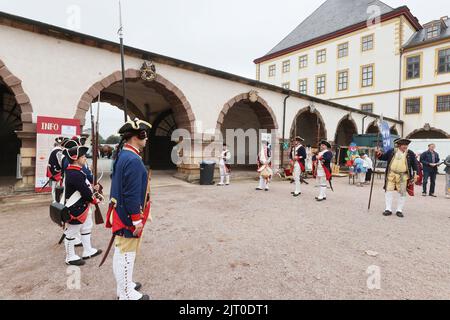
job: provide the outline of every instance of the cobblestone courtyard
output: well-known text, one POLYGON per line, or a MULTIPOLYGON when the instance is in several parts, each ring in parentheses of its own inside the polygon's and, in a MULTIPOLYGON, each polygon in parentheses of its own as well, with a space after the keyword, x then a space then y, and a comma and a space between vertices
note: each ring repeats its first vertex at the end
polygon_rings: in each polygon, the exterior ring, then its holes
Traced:
MULTIPOLYGON (((303 185, 303 194, 298 198, 291 197, 292 185, 286 182, 273 182, 271 192, 255 192, 256 181, 239 181, 226 188, 192 185, 182 182, 159 184, 155 181, 152 193, 154 222, 146 228, 143 247, 139 255, 135 270, 135 280, 143 283, 144 291, 154 299, 450 299, 450 201, 443 197, 443 178, 439 177, 439 198, 409 197, 405 211, 405 218, 383 217, 384 203, 382 180, 376 179, 373 207, 370 213, 366 210, 370 187, 360 188, 350 186, 345 178, 334 180, 335 192, 329 192, 327 202, 319 203, 314 201, 317 191, 311 179, 308 186, 303 185), (368 269, 374 266, 380 270, 380 289, 370 290, 367 285, 368 269), (375 257, 367 254, 367 250, 376 252, 375 257)), ((98 268, 100 257, 88 262, 81 269, 81 290, 67 290, 67 268, 64 263, 64 248, 56 244, 62 232, 48 218, 48 205, 36 204, 17 207, 1 204, 0 295, 0 299, 115 299, 115 283, 112 271, 112 255, 102 269, 98 268)), ((105 249, 110 237, 110 231, 98 226, 93 230, 93 243, 99 248, 105 249)))

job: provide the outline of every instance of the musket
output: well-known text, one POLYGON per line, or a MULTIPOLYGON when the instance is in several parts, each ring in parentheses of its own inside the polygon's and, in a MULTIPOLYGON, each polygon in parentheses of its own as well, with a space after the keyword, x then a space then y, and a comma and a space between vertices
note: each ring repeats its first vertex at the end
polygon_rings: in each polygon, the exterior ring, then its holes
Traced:
MULTIPOLYGON (((122 15, 121 4, 120 0, 119 1, 119 13, 120 27, 118 31, 120 42, 121 69, 122 73, 122 87, 123 103, 124 119, 125 124, 128 120, 127 111, 127 104, 126 89, 125 66, 124 50, 123 35, 123 30, 122 15)), ((114 233, 111 238, 107 248, 100 264, 99 267, 103 265, 111 249, 115 239, 114 233)))
POLYGON ((119 11, 120 27, 118 31, 119 38, 120 40, 120 53, 121 59, 122 81, 122 88, 123 102, 123 106, 125 122, 126 123, 128 119, 127 116, 127 106, 126 87, 125 66, 124 49, 123 32, 122 15, 121 4, 120 0, 119 1, 119 11))
MULTIPOLYGON (((92 146, 93 166, 92 164, 94 182, 93 180, 94 187, 98 184, 98 127, 96 131, 93 112, 93 107, 91 104, 91 126, 92 146)), ((104 223, 103 217, 98 203, 95 206, 95 223, 98 225, 104 223)), ((99 92, 98 101, 98 109, 100 105, 100 94, 99 92)), ((98 193, 101 195, 102 187, 100 186, 98 193)), ((98 124, 98 118, 97 121, 98 124)))

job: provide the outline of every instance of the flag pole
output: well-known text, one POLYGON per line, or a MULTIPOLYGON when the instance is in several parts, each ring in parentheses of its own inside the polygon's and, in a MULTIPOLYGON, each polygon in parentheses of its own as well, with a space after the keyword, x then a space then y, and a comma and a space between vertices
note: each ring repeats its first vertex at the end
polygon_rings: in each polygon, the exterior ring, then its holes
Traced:
POLYGON ((121 1, 119 0, 119 10, 120 28, 118 32, 119 37, 120 41, 120 50, 121 60, 122 80, 122 84, 123 106, 124 116, 124 120, 126 123, 128 119, 127 116, 127 108, 126 87, 125 69, 124 52, 124 48, 123 33, 122 12, 121 5, 121 1))

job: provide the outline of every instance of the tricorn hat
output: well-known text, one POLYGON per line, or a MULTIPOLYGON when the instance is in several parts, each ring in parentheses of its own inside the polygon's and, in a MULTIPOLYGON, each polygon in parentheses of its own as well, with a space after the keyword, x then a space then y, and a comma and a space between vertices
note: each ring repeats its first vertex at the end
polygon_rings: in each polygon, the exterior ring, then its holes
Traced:
POLYGON ((305 139, 299 136, 297 136, 293 139, 296 141, 303 142, 305 141, 305 139))
POLYGON ((320 145, 324 145, 327 146, 328 150, 329 149, 331 148, 331 144, 327 141, 326 140, 322 140, 320 143, 320 145))
POLYGON ((124 135, 126 133, 134 133, 138 134, 142 131, 146 131, 152 128, 151 124, 145 121, 135 118, 134 120, 130 120, 125 123, 119 130, 118 132, 120 135, 124 135))
POLYGON ((61 145, 63 143, 66 138, 62 136, 58 136, 60 137, 55 138, 55 141, 56 143, 61 145))
POLYGON ((75 136, 70 139, 65 139, 67 140, 63 141, 62 145, 64 148, 69 149, 79 146, 81 146, 80 139, 77 137, 75 136))
POLYGON ((394 143, 398 145, 409 145, 412 141, 408 139, 403 138, 399 138, 395 140, 394 139, 394 143))
POLYGON ((74 161, 75 161, 88 152, 89 148, 84 146, 77 146, 70 148, 66 148, 63 152, 64 155, 68 158, 71 163, 74 161))

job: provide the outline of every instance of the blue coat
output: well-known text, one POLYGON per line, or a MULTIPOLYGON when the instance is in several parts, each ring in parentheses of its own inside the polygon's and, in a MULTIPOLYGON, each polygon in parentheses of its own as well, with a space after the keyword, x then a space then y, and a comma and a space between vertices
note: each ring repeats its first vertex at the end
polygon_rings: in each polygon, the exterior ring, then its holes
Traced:
MULTIPOLYGON (((431 168, 430 163, 433 163, 432 155, 432 154, 429 150, 421 154, 420 161, 422 163, 423 167, 423 171, 429 173, 437 173, 438 169, 438 167, 432 167, 431 168)), ((439 155, 436 151, 435 154, 435 161, 434 163, 439 163, 440 161, 439 155)))
MULTIPOLYGON (((93 192, 90 187, 85 173, 78 167, 72 166, 74 167, 69 166, 66 170, 65 175, 65 197, 66 201, 77 191, 81 194, 81 198, 73 205, 68 208, 70 213, 74 217, 79 217, 87 212, 89 205, 93 200, 93 192)), ((75 220, 68 223, 71 224, 81 224, 85 221, 80 222, 80 221, 75 220)))
MULTIPOLYGON (((124 226, 133 227, 133 221, 138 220, 144 207, 144 201, 147 188, 147 171, 141 158, 138 154, 127 149, 123 149, 119 154, 114 166, 111 185, 111 201, 115 203, 115 207, 117 215, 124 226)), ((134 238, 133 233, 125 227, 113 233, 120 236, 128 238, 134 238)))
MULTIPOLYGON (((92 171, 91 171, 87 165, 82 168, 82 171, 86 176, 88 180, 91 184, 94 182, 93 175, 92 171)), ((62 160, 62 171, 63 175, 67 168, 70 164, 68 159, 66 158, 68 157, 64 157, 62 160)))

